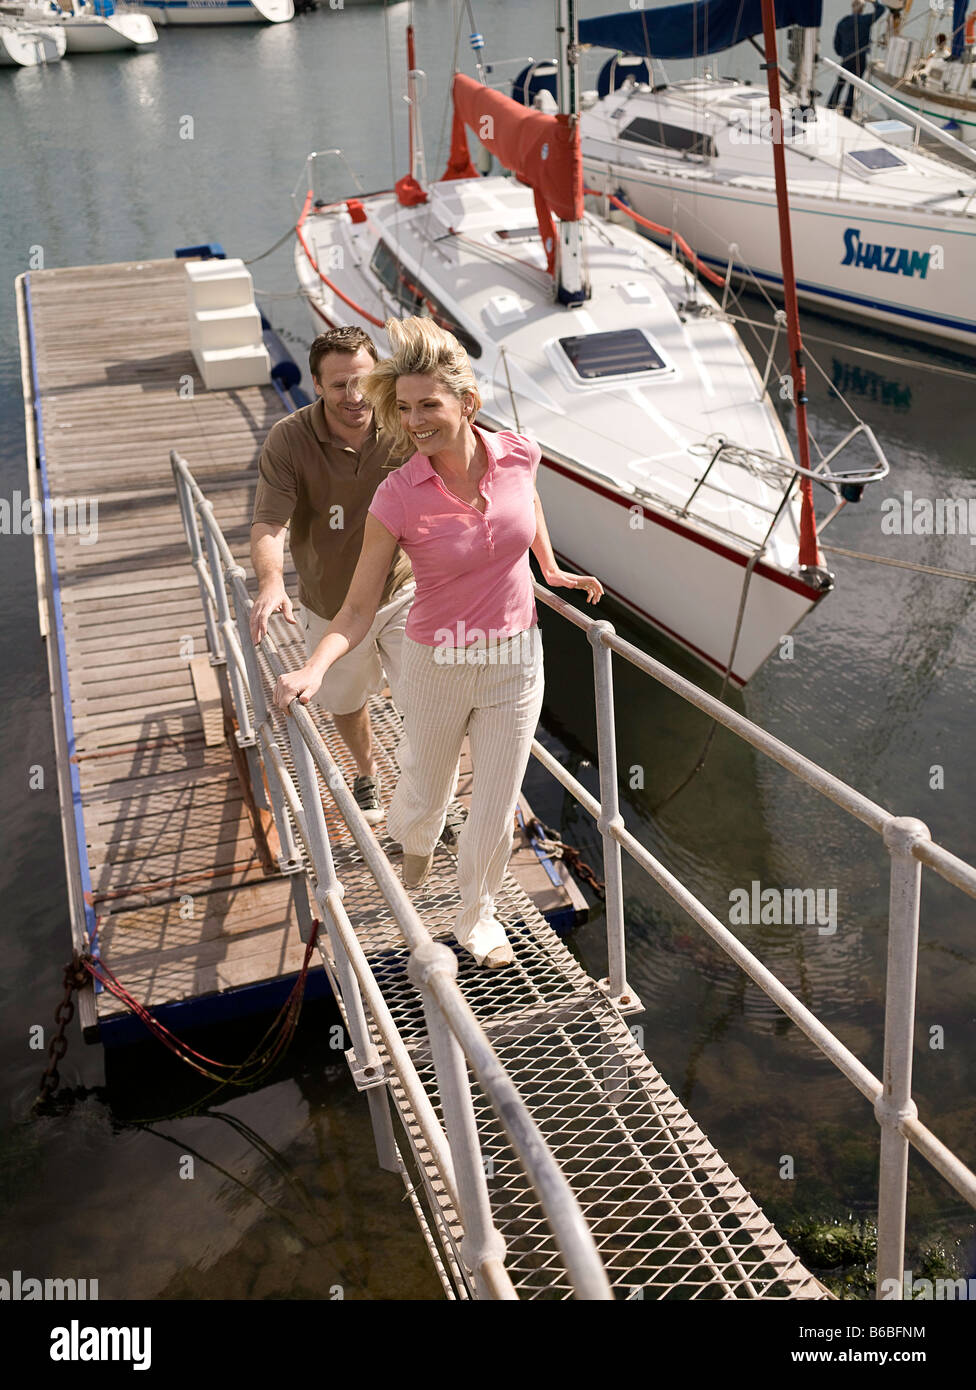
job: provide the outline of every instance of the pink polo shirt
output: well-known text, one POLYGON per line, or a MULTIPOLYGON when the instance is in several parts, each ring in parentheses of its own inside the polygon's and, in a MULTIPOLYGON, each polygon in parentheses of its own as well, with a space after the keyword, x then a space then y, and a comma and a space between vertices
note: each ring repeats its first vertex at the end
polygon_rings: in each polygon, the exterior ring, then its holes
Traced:
POLYGON ((475 428, 488 453, 489 467, 478 487, 486 502, 484 515, 452 494, 444 485, 426 456, 418 452, 382 481, 368 510, 390 531, 410 559, 418 589, 406 623, 406 636, 421 644, 467 646, 473 641, 499 639, 532 627, 537 621, 528 553, 535 536, 534 485, 541 453, 538 444, 513 432, 492 433, 475 428))

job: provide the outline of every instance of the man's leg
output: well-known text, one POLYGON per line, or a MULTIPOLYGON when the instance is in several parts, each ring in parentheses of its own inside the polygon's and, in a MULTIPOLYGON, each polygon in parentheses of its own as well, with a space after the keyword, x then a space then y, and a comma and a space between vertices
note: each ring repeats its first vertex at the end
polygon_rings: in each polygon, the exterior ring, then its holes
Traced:
POLYGON ((376 777, 378 771, 374 754, 371 725, 368 710, 368 706, 364 704, 360 709, 350 714, 342 714, 332 713, 332 718, 338 733, 355 760, 358 771, 361 776, 376 777))
MULTIPOLYGON (((320 709, 331 714, 336 730, 355 761, 358 774, 352 783, 355 798, 368 823, 375 825, 384 819, 380 785, 367 703, 369 696, 380 691, 383 685, 383 670, 373 629, 360 643, 331 667, 313 701, 320 709)), ((306 651, 310 656, 329 628, 329 622, 306 609, 304 615, 306 651)))

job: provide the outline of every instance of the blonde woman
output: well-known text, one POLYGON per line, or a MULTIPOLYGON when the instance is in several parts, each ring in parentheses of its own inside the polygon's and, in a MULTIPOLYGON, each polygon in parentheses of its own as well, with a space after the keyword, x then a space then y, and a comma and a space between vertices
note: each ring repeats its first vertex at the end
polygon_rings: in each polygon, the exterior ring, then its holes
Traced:
POLYGON ((473 773, 471 806, 458 841, 458 878, 461 902, 454 929, 458 940, 480 965, 494 968, 511 964, 515 956, 493 908, 511 852, 513 817, 543 699, 543 659, 528 556, 531 548, 549 585, 584 589, 589 603, 597 603, 604 592, 597 578, 567 574, 555 561, 535 483, 540 454, 538 444, 513 432, 487 433, 473 423, 482 402, 467 355, 455 338, 428 318, 409 318, 386 323, 393 356, 381 362, 359 383, 381 426, 396 435, 394 451, 411 457, 377 487, 367 518, 361 555, 343 605, 304 668, 278 679, 274 702, 285 709, 295 697, 307 704, 334 662, 359 643, 370 628, 396 544, 411 560, 418 589, 406 625, 400 685, 405 727, 397 755, 401 774, 387 812, 388 833, 403 846, 403 884, 416 889, 426 880, 451 797, 462 740, 469 736, 473 773))

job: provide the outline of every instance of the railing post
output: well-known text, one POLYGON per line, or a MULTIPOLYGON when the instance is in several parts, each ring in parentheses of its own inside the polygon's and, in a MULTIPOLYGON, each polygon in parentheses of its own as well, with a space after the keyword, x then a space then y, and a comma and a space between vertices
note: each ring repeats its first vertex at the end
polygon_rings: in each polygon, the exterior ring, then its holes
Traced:
MULTIPOLYGON (((337 904, 341 910, 342 887, 336 875, 315 765, 304 739, 289 716, 288 731, 304 814, 308 850, 312 858, 315 877, 314 893, 327 927, 354 1054, 351 1069, 358 1088, 368 1090, 385 1080, 380 1056, 370 1037, 358 981, 333 922, 337 904)), ((370 1095, 370 1112, 380 1166, 392 1171, 398 1171, 388 1106, 385 1093, 376 1102, 370 1095)))
POLYGON ((243 678, 232 652, 234 626, 231 620, 227 598, 225 577, 219 549, 214 529, 216 522, 213 516, 212 503, 204 502, 208 520, 204 525, 204 535, 217 609, 219 630, 223 639, 224 657, 239 727, 237 736, 239 747, 254 746, 256 739, 247 705, 243 678))
POLYGON ((215 664, 223 659, 223 648, 215 623, 209 596, 204 579, 205 560, 202 552, 194 503, 189 490, 189 485, 176 464, 179 458, 175 451, 171 451, 171 460, 184 529, 191 554, 191 563, 197 578, 209 648, 212 660, 215 664))
POLYGON ((927 826, 916 818, 904 817, 890 819, 882 835, 891 857, 883 1078, 883 1090, 874 1107, 881 1129, 876 1286, 876 1297, 903 1297, 904 1254, 909 1140, 900 1127, 906 1118, 917 1118, 917 1108, 912 1099, 912 1060, 914 1040, 921 864, 913 855, 914 844, 931 839, 927 826))
POLYGON ((608 980, 602 982, 613 1001, 629 1012, 639 1008, 639 1002, 627 984, 625 934, 623 902, 621 849, 612 832, 615 827, 623 828, 624 822, 619 810, 611 649, 601 639, 616 634, 610 622, 600 621, 588 629, 587 635, 593 650, 601 813, 597 823, 602 837, 609 968, 608 980))
MULTIPOLYGON (((268 723, 270 729, 268 708, 255 650, 250 634, 245 571, 239 567, 227 573, 233 590, 234 610, 240 646, 244 661, 255 723, 259 730, 268 723)), ((272 774, 266 778, 272 813, 280 844, 279 867, 283 873, 292 873, 301 868, 301 858, 294 837, 277 776, 272 774)), ((254 787, 256 797, 260 788, 254 787)))
POLYGON ((428 940, 412 950, 408 967, 409 977, 421 993, 439 1091, 446 1133, 454 1164, 463 1233, 461 1248, 462 1260, 473 1276, 479 1298, 517 1298, 504 1268, 505 1242, 493 1222, 465 1055, 432 993, 430 977, 438 973, 454 981, 457 975, 457 958, 445 944, 428 940))

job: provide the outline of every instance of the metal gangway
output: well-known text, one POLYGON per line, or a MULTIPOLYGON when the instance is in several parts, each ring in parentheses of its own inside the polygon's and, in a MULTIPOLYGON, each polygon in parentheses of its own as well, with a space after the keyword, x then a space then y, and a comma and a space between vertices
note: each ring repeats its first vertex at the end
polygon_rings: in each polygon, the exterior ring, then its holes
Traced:
MULTIPOLYGON (((457 900, 450 891, 428 893, 422 920, 323 740, 324 716, 295 702, 286 716, 268 698, 287 655, 269 633, 256 650, 250 639, 247 581, 186 462, 174 450, 170 456, 185 533, 201 597, 212 664, 224 669, 256 798, 266 790, 281 846, 280 871, 304 876, 324 929, 316 941, 353 1045, 346 1055, 356 1084, 367 1095, 379 1164, 400 1175, 449 1298, 832 1298, 800 1263, 646 1057, 625 1021, 641 1004, 627 983, 621 849, 625 850, 776 1004, 871 1104, 881 1129, 876 1288, 902 1288, 909 1146, 913 1145, 966 1200, 976 1207, 976 1175, 919 1120, 911 1086, 921 866, 976 898, 976 870, 933 842, 922 821, 894 816, 736 712, 539 585, 535 597, 587 634, 593 653, 599 760, 599 802, 536 740, 533 755, 596 821, 602 838, 609 974, 602 982, 588 977, 510 876, 495 904, 517 955, 514 967, 484 972, 446 944, 457 900), (614 652, 702 711, 883 837, 891 859, 883 1080, 878 1078, 627 829, 618 805, 612 667, 614 652)), ((389 703, 373 699, 371 714, 378 739, 395 738, 398 721, 389 703)), ((305 906, 302 936, 320 927, 312 906, 305 906)))

